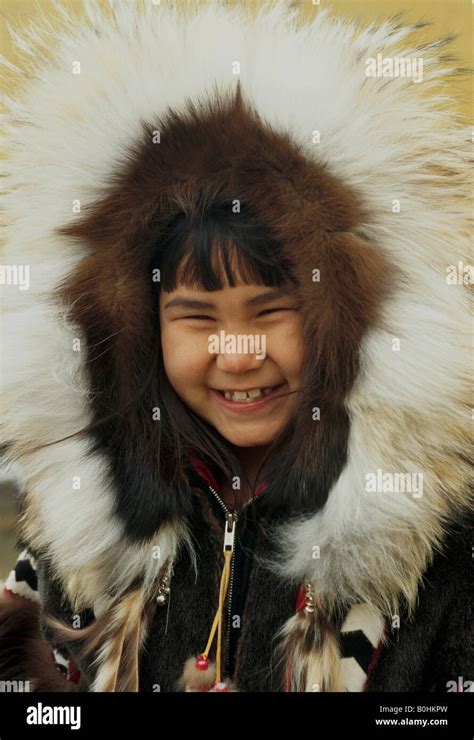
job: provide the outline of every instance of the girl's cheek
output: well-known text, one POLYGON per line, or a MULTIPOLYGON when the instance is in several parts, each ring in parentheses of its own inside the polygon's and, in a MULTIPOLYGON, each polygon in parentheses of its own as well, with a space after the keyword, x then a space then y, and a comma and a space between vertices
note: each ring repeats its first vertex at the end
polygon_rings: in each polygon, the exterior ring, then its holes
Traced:
POLYGON ((177 330, 164 329, 162 333, 162 345, 165 370, 170 382, 186 383, 190 385, 200 384, 203 375, 210 363, 210 354, 208 350, 208 342, 201 337, 194 336, 188 332, 177 330))
POLYGON ((273 357, 282 368, 287 370, 292 376, 299 375, 303 361, 304 349, 301 318, 298 314, 296 317, 284 322, 273 331, 267 332, 267 347, 268 355, 273 357))

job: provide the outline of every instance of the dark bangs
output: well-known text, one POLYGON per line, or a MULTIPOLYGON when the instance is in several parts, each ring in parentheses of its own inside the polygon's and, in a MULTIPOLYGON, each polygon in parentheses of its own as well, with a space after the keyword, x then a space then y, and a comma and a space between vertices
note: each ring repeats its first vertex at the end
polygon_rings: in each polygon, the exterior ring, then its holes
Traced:
POLYGON ((228 285, 233 288, 239 283, 278 287, 293 281, 290 262, 283 257, 281 245, 273 236, 269 228, 257 221, 246 205, 241 206, 240 212, 234 213, 231 204, 221 204, 208 208, 205 213, 193 217, 180 212, 167 226, 158 239, 153 256, 153 269, 159 269, 159 285, 163 291, 172 292, 180 285, 208 291, 220 290, 228 285))

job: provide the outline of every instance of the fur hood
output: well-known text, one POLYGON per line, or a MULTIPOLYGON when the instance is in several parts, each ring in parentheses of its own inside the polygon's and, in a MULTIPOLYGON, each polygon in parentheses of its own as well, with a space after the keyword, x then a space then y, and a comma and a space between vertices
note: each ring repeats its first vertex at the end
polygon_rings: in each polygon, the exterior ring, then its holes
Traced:
POLYGON ((110 422, 110 437, 74 437, 40 450, 33 447, 67 437, 95 420, 101 410, 116 411, 143 382, 153 316, 148 277, 152 246, 164 225, 180 211, 195 213, 214 202, 244 200, 281 241, 297 266, 307 351, 297 427, 274 473, 275 497, 299 490, 306 505, 298 516, 273 527, 281 557, 267 565, 290 581, 313 583, 330 612, 340 605, 365 601, 393 616, 402 598, 413 607, 422 575, 451 530, 473 506, 469 460, 471 456, 470 315, 466 280, 449 281, 450 271, 468 263, 470 129, 452 115, 453 101, 438 92, 440 81, 453 72, 439 54, 449 39, 423 46, 416 38, 420 27, 393 20, 363 29, 322 10, 305 26, 284 2, 262 6, 254 18, 241 9, 203 3, 188 19, 172 4, 117 2, 110 9, 89 1, 80 21, 61 8, 62 22, 54 31, 45 21, 27 33, 10 32, 31 66, 24 73, 4 62, 26 87, 19 99, 5 99, 4 132, 8 158, 1 196, 6 236, 4 264, 29 267, 29 287, 4 286, 2 439, 23 485, 21 537, 34 554, 44 556, 77 610, 93 606, 97 614, 138 580, 150 594, 166 560, 184 543, 192 547, 186 523, 161 525, 152 504, 167 479, 153 452, 154 427, 147 411, 161 400, 148 397, 139 409, 110 422), (379 54, 423 58, 424 79, 420 85, 409 78, 366 76, 366 62, 379 54), (149 557, 156 545, 163 557, 149 557), (53 46, 50 61, 41 55, 53 46))

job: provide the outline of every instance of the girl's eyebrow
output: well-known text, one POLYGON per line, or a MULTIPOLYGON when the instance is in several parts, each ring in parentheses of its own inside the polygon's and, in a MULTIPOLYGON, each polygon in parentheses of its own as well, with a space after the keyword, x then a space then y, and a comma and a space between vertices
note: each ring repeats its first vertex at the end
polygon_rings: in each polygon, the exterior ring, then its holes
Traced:
MULTIPOLYGON (((217 307, 212 303, 196 299, 188 298, 174 298, 164 306, 165 309, 175 307, 191 309, 202 309, 206 308, 210 309, 214 309, 217 307)), ((244 302, 247 305, 255 306, 263 304, 275 299, 285 297, 288 295, 287 291, 280 289, 276 289, 274 290, 260 294, 244 302)))
POLYGON ((185 298, 175 298, 168 302, 164 307, 165 309, 173 307, 177 307, 193 309, 197 309, 208 308, 212 309, 215 308, 215 305, 211 303, 195 299, 185 298))

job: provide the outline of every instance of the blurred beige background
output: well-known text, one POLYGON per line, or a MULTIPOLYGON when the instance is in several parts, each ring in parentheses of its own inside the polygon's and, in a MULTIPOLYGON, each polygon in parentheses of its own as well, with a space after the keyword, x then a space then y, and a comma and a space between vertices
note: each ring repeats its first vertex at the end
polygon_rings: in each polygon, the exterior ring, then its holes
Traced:
MULTIPOLYGON (((330 2, 320 0, 319 6, 311 0, 296 2, 288 0, 288 4, 298 6, 303 19, 310 17, 323 7, 331 6, 335 12, 345 17, 366 22, 382 20, 402 11, 407 21, 430 21, 431 25, 419 31, 417 37, 428 42, 449 35, 457 35, 449 51, 458 57, 454 66, 472 67, 472 22, 474 10, 473 0, 334 0, 330 2)), ((39 15, 46 14, 51 25, 58 25, 58 19, 51 0, 0 0, 0 50, 2 55, 17 66, 22 67, 22 60, 12 45, 6 22, 10 23, 16 28, 33 26, 39 15)), ((16 560, 15 527, 17 520, 17 508, 15 494, 15 482, 11 475, 6 475, 0 470, 0 579, 4 579, 16 560)), ((464 75, 450 79, 448 92, 456 98, 458 111, 466 117, 467 122, 472 121, 472 77, 464 75)), ((2 65, 0 87, 12 97, 20 93, 7 70, 2 65)), ((69 0, 60 4, 69 7, 78 17, 83 14, 83 0, 69 0)), ((188 12, 192 12, 192 7, 200 0, 182 0, 183 6, 188 12)), ((259 5, 259 0, 244 0, 243 4, 253 7, 259 5)), ((153 0, 128 0, 128 2, 150 2, 153 0)), ((103 6, 108 7, 106 0, 98 0, 103 6)), ((236 0, 229 0, 228 4, 233 5, 236 0)), ((0 152, 0 159, 8 153, 0 152)), ((214 0, 216 4, 220 4, 219 0, 214 0)))

